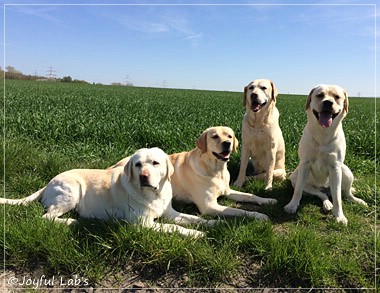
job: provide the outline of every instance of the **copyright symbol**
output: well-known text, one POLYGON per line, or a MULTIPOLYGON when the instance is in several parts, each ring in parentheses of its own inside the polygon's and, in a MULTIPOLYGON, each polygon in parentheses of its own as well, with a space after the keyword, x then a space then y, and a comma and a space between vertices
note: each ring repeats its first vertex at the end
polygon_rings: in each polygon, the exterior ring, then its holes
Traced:
POLYGON ((14 277, 10 277, 8 280, 8 284, 11 285, 17 285, 18 283, 18 278, 14 277))

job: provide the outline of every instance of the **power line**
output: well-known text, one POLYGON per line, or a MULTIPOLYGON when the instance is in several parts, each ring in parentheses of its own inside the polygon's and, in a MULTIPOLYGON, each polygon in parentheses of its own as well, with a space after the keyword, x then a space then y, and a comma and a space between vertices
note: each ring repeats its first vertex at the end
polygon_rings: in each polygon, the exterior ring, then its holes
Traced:
POLYGON ((55 71, 53 66, 49 66, 47 71, 47 75, 46 75, 48 79, 55 79, 56 77, 56 71, 55 71))
POLYGON ((125 85, 128 86, 133 86, 133 83, 131 81, 130 75, 127 75, 125 79, 125 85))

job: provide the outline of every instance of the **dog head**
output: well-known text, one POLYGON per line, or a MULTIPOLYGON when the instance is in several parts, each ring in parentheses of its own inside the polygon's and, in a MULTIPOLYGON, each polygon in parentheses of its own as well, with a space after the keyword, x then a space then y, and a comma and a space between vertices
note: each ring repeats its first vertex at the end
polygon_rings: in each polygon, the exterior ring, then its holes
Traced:
POLYGON ((237 151, 238 141, 235 136, 234 132, 231 128, 227 127, 220 126, 218 127, 212 127, 205 130, 196 142, 197 147, 202 150, 203 153, 208 153, 219 161, 226 162, 230 159, 230 154, 237 151))
POLYGON ((335 85, 322 85, 317 86, 312 89, 308 96, 306 105, 306 109, 316 120, 321 127, 326 128, 330 127, 335 121, 343 119, 347 115, 348 111, 348 98, 347 94, 345 90, 339 86, 335 85))
POLYGON ((269 106, 273 101, 275 104, 278 93, 277 89, 274 84, 271 80, 263 79, 258 79, 251 82, 244 88, 243 105, 246 106, 248 112, 249 109, 254 112, 258 112, 262 109, 269 106))
POLYGON ((171 177, 174 172, 174 168, 167 155, 167 154, 158 148, 144 148, 139 150, 133 154, 128 162, 125 166, 124 170, 130 182, 142 190, 146 189, 150 189, 155 191, 161 189, 164 182, 169 181, 171 177))

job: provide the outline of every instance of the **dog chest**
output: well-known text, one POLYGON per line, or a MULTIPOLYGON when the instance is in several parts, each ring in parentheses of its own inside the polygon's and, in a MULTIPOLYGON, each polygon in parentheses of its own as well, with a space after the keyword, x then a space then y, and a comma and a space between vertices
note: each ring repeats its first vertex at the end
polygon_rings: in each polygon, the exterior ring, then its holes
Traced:
POLYGON ((318 187, 326 186, 329 176, 329 169, 321 160, 317 160, 314 164, 312 164, 310 168, 309 183, 314 186, 320 186, 318 187))
POLYGON ((315 186, 328 186, 329 177, 331 172, 336 172, 336 169, 341 166, 341 157, 339 152, 333 151, 332 147, 327 145, 328 146, 321 145, 323 146, 315 146, 314 149, 313 156, 309 157, 310 158, 309 162, 310 168, 309 182, 315 186))

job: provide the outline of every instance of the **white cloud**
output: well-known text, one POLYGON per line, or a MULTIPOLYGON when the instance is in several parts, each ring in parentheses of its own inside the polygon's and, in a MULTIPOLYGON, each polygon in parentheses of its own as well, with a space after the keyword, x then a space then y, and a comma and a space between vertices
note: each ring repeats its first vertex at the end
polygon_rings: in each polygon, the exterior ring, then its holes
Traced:
POLYGON ((137 21, 126 16, 119 18, 119 22, 123 25, 130 29, 145 33, 162 33, 167 32, 170 30, 170 26, 164 23, 154 22, 137 21))
POLYGON ((124 26, 129 29, 148 34, 161 34, 159 33, 173 34, 173 38, 179 38, 185 41, 189 41, 193 45, 198 45, 199 40, 202 38, 203 34, 202 32, 198 32, 192 28, 188 20, 183 16, 176 15, 170 14, 161 14, 158 16, 153 15, 149 13, 144 14, 137 15, 125 15, 117 17, 113 14, 113 19, 115 19, 124 26))
POLYGON ((192 46, 195 47, 199 45, 199 42, 203 36, 203 33, 201 32, 199 33, 193 34, 185 37, 183 40, 185 41, 189 41, 192 46))
POLYGON ((197 33, 197 34, 190 35, 184 38, 184 40, 189 40, 200 39, 203 35, 202 31, 201 33, 197 33))

